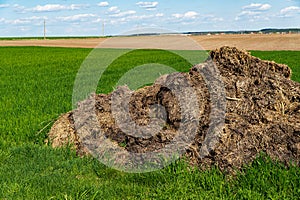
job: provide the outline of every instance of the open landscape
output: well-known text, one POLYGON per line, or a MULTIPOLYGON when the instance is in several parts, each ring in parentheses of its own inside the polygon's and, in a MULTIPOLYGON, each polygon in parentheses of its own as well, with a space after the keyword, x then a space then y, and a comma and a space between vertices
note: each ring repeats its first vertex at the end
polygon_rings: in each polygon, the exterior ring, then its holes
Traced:
POLYGON ((0 7, 0 200, 31 199, 93 200, 101 199, 300 199, 300 0, 277 1, 209 1, 171 1, 164 0, 142 1, 138 0, 126 1, 103 0, 73 1, 46 0, 42 1, 2 0, 0 7))

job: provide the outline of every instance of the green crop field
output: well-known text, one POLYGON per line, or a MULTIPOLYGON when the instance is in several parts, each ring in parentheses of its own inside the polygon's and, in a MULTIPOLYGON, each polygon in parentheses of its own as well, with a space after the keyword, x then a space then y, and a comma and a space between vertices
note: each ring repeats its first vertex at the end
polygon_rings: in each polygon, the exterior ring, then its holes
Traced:
MULTIPOLYGON (((79 158, 70 148, 54 149, 44 143, 51 125, 61 114, 72 110, 72 96, 74 81, 78 70, 91 49, 28 47, 0 47, 0 90, 1 94, 0 99, 0 199, 297 199, 300 195, 300 172, 299 167, 286 168, 280 163, 273 162, 263 154, 234 177, 222 173, 216 168, 205 171, 188 168, 183 159, 162 170, 150 173, 130 174, 117 171, 106 167, 91 157, 79 158)), ((152 50, 138 50, 122 56, 113 63, 102 76, 97 91, 106 93, 111 91, 120 77, 132 67, 152 62, 158 62, 171 66, 180 71, 186 71, 192 66, 185 59, 175 57, 172 53, 166 51, 152 50)), ((293 70, 293 79, 300 82, 300 52, 292 51, 279 51, 271 52, 253 51, 252 54, 261 58, 273 60, 277 62, 288 64, 293 70)), ((107 49, 101 49, 102 53, 108 55, 117 50, 107 49)), ((188 52, 193 55, 198 52, 188 52)))

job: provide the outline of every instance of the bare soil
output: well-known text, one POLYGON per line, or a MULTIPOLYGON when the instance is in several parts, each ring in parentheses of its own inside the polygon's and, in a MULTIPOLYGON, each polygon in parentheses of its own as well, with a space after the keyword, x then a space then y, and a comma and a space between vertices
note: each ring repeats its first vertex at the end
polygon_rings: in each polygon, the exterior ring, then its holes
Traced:
MULTIPOLYGON (((241 49, 254 50, 300 50, 300 34, 272 34, 268 35, 252 34, 246 35, 215 35, 193 36, 189 36, 189 39, 192 39, 204 49, 207 50, 212 50, 225 45, 229 46, 233 46, 237 47, 241 49)), ((153 47, 154 42, 157 48, 160 42, 156 42, 157 38, 149 36, 141 36, 139 37, 119 37, 112 40, 103 38, 94 39, 74 39, 42 40, 0 40, 0 46, 39 46, 62 47, 71 47, 90 48, 94 48, 103 43, 100 47, 105 48, 140 48, 153 47), (107 40, 110 40, 108 44, 107 40), (104 41, 107 43, 104 45, 104 41)), ((168 42, 169 44, 173 44, 175 45, 170 46, 174 49, 182 50, 191 48, 189 43, 186 47, 184 43, 177 45, 173 42, 174 36, 170 36, 169 38, 165 38, 166 41, 172 40, 172 43, 168 42)))
POLYGON ((300 34, 271 34, 267 35, 263 34, 247 34, 243 35, 223 35, 201 36, 191 36, 191 38, 205 48, 203 49, 212 50, 218 48, 222 46, 232 46, 236 47, 240 49, 253 50, 260 50, 264 51, 271 50, 269 51, 278 50, 300 50, 300 34))

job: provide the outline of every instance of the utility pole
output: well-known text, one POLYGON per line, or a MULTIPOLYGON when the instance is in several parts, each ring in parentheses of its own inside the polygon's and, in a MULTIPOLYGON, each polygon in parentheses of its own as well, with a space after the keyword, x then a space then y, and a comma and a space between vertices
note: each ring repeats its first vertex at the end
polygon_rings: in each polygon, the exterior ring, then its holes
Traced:
POLYGON ((46 38, 46 20, 44 18, 44 41, 46 38))
POLYGON ((103 20, 102 27, 102 35, 104 38, 105 34, 105 22, 103 20))

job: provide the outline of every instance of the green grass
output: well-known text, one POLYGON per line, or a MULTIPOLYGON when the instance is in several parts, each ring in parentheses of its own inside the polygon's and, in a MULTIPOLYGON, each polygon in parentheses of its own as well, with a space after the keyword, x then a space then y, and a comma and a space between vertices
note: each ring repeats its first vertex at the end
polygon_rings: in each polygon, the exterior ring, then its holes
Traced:
POLYGON ((97 93, 106 93, 111 92, 118 82, 119 79, 127 72, 131 69, 137 66, 142 66, 152 62, 151 66, 147 66, 141 69, 137 69, 132 76, 125 81, 131 81, 129 79, 134 79, 137 83, 145 81, 144 79, 151 77, 147 84, 153 83, 159 76, 177 71, 187 72, 194 64, 199 63, 207 58, 207 53, 205 52, 190 51, 186 54, 180 51, 173 51, 173 52, 162 50, 137 50, 133 51, 130 51, 122 55, 111 64, 106 70, 101 77, 97 91, 97 93), (159 66, 161 68, 164 66, 169 66, 173 68, 172 71, 170 69, 162 70, 163 69, 158 70, 159 66), (144 74, 140 77, 138 75, 142 73, 144 74))
POLYGON ((260 58, 266 60, 271 60, 276 62, 279 63, 287 64, 292 70, 292 79, 296 81, 300 82, 300 57, 299 59, 300 52, 298 51, 252 51, 252 55, 260 58))
MULTIPOLYGON (((299 167, 293 167, 286 169, 282 164, 271 161, 263 156, 259 157, 251 165, 247 166, 235 177, 226 176, 217 169, 203 171, 196 169, 190 170, 182 159, 162 170, 150 173, 138 174, 130 174, 117 171, 106 167, 91 157, 79 158, 69 148, 59 149, 54 149, 44 144, 44 140, 53 122, 59 115, 72 109, 72 98, 73 86, 76 74, 81 64, 92 49, 53 48, 33 47, 0 47, 0 54, 1 61, 0 66, 0 182, 0 199, 297 199, 300 195, 300 172, 299 167)), ((175 57, 172 52, 140 50, 123 55, 110 66, 104 74, 99 84, 98 91, 108 92, 112 90, 121 75, 135 65, 141 65, 151 62, 157 62, 173 66, 176 70, 187 71, 191 64, 184 59, 175 57)), ((251 53, 259 57, 287 64, 293 69, 293 79, 300 82, 300 52, 262 52, 256 51, 251 53)), ((117 50, 102 49, 100 53, 109 55, 117 50)), ((189 55, 195 55, 196 52, 180 52, 189 55)))

